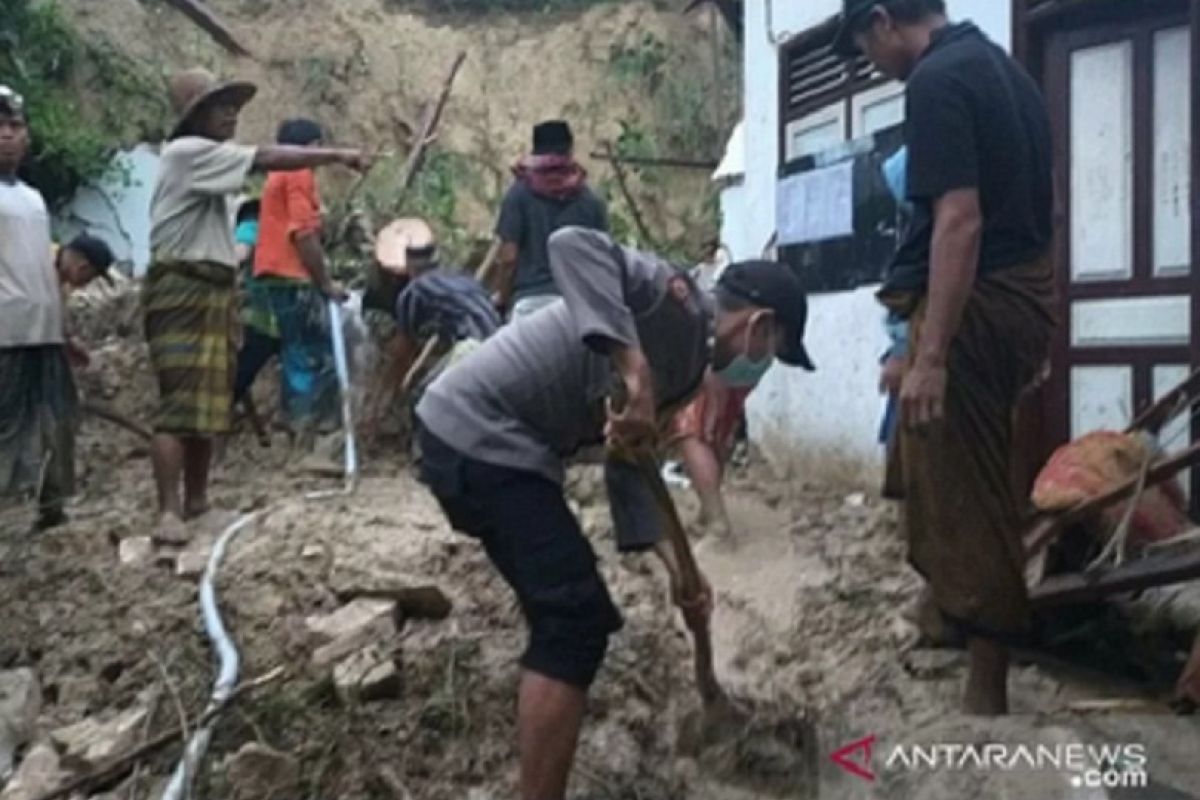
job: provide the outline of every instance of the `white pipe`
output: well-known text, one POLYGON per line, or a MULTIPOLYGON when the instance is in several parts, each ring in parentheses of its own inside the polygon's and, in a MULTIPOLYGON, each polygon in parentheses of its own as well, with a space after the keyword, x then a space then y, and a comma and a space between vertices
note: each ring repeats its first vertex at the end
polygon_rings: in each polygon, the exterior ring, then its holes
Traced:
MULTIPOLYGON (((216 651, 218 662, 218 673, 206 712, 211 711, 227 701, 237 682, 240 664, 240 656, 222 621, 216 595, 214 581, 229 542, 258 517, 260 513, 253 513, 242 517, 224 530, 215 543, 199 587, 200 606, 206 632, 216 651)), ((211 739, 214 719, 193 733, 175 770, 160 800, 182 800, 191 794, 191 779, 207 751, 211 739)))
POLYGON ((344 458, 345 484, 342 490, 312 492, 305 495, 306 499, 320 499, 351 494, 356 489, 358 477, 358 457, 353 422, 351 389, 348 362, 344 336, 341 306, 334 300, 328 300, 332 345, 342 404, 342 419, 345 439, 344 458))

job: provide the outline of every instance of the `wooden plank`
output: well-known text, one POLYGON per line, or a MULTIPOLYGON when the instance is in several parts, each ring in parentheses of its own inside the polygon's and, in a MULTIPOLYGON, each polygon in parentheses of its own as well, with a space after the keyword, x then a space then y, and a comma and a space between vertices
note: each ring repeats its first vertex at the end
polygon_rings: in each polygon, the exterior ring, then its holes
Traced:
POLYGON ((1097 575, 1079 573, 1048 578, 1030 591, 1030 600, 1034 608, 1092 602, 1117 594, 1173 584, 1200 578, 1200 548, 1193 548, 1182 554, 1164 553, 1143 558, 1097 575))

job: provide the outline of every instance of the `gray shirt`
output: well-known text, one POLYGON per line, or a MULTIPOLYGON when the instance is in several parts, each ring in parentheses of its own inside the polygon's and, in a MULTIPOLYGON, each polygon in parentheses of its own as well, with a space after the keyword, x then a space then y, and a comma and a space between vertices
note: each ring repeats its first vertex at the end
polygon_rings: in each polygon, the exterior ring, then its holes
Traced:
POLYGON ((473 459, 505 467, 536 472, 558 483, 563 479, 564 461, 581 447, 602 442, 606 399, 613 386, 613 366, 598 348, 603 340, 641 347, 650 365, 660 410, 679 405, 698 389, 709 361, 709 310, 702 295, 688 277, 654 255, 616 246, 605 233, 570 227, 550 237, 550 266, 563 299, 507 326, 431 384, 417 408, 419 420, 436 436, 473 459))
POLYGON ((548 255, 548 240, 555 231, 567 227, 583 227, 601 231, 608 231, 608 219, 605 204, 596 194, 586 187, 576 196, 568 200, 558 200, 537 195, 525 182, 518 180, 507 192, 502 203, 496 230, 497 236, 504 242, 518 245, 518 256, 513 294, 514 301, 530 296, 558 294, 548 255))

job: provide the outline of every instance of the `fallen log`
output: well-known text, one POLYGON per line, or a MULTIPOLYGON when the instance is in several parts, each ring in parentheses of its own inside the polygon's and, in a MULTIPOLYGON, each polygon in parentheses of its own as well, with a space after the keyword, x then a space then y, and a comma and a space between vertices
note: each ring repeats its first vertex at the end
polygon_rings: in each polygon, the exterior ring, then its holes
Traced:
POLYGON ((249 57, 253 56, 248 49, 242 46, 222 20, 201 0, 167 0, 167 3, 185 15, 227 51, 238 56, 249 57))

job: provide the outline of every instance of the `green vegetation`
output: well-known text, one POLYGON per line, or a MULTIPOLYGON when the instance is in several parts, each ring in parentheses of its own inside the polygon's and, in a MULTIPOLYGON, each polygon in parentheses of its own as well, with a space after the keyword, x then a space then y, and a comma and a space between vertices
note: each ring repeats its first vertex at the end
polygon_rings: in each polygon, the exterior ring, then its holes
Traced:
MULTIPOLYGON (((718 55, 718 71, 698 56, 706 50, 701 45, 682 52, 649 32, 632 32, 627 40, 610 45, 608 67, 614 83, 643 100, 633 105, 619 118, 620 132, 613 143, 618 158, 633 159, 674 158, 704 162, 718 160, 736 116, 735 102, 739 59, 736 42, 726 38, 718 55)), ((690 261, 697 256, 700 243, 713 235, 718 223, 718 199, 714 186, 695 193, 693 202, 680 202, 680 186, 696 186, 702 175, 638 163, 626 163, 627 183, 658 249, 675 261, 690 261), (663 211, 672 208, 669 220, 663 211)), ((629 203, 613 176, 599 182, 600 188, 610 200, 610 214, 614 235, 639 239, 629 203)))
POLYGON ((27 0, 0 0, 0 78, 26 98, 33 152, 22 173, 55 206, 69 198, 80 184, 100 178, 108 168, 112 149, 121 142, 160 127, 166 110, 160 83, 110 46, 83 41, 72 29, 56 3, 27 0), (87 110, 81 109, 80 97, 87 97, 87 110))

